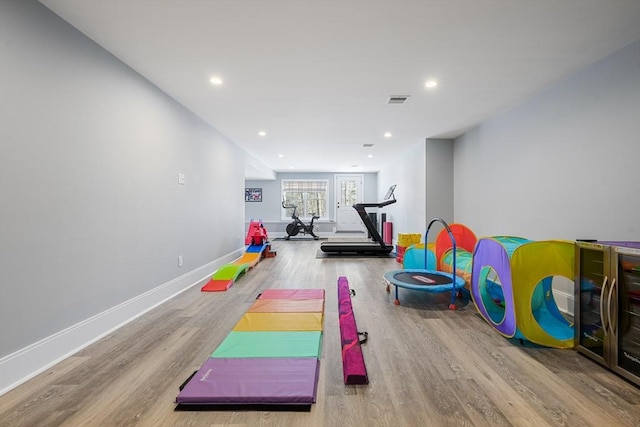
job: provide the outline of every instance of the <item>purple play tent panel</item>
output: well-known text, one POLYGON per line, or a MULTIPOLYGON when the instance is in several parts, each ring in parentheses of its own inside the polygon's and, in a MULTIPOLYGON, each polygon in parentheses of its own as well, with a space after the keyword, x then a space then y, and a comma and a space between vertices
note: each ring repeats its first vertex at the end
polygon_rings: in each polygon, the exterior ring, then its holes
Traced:
POLYGON ((489 238, 484 238, 477 242, 474 254, 472 273, 472 282, 478 284, 483 268, 488 267, 493 268, 501 282, 505 303, 504 318, 498 323, 494 322, 489 314, 483 298, 480 292, 479 286, 472 286, 472 295, 477 308, 486 320, 505 336, 512 337, 516 334, 517 329, 514 306, 513 291, 511 280, 512 275, 511 270, 509 254, 505 248, 499 241, 489 238))
POLYGON ((184 405, 224 405, 239 404, 310 405, 316 401, 317 383, 319 372, 319 360, 313 356, 302 358, 209 358, 184 387, 176 399, 176 403, 184 405))
POLYGON ((268 289, 263 291, 259 297, 259 299, 324 299, 325 294, 324 289, 268 289))

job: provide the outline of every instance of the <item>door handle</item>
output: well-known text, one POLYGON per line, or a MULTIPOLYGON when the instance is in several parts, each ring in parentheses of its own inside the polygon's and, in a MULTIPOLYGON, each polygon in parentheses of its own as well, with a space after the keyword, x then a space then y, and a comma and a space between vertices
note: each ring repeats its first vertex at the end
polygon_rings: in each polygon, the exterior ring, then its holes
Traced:
POLYGON ((610 329, 612 334, 615 335, 617 331, 617 317, 615 322, 612 321, 611 311, 612 313, 613 309, 611 304, 613 295, 616 288, 616 279, 614 278, 611 283, 611 286, 608 294, 607 303, 607 316, 609 324, 610 329))
POLYGON ((607 284, 608 280, 608 276, 605 276, 601 287, 600 298, 600 318, 604 331, 605 335, 607 333, 608 327, 604 314, 604 299, 605 291, 607 284))

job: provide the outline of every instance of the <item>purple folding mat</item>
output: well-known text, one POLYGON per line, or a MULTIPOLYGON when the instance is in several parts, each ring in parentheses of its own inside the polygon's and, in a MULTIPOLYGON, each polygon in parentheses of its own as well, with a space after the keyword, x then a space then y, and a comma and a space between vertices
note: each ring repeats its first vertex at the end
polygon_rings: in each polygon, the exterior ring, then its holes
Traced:
POLYGON ((368 384, 368 376, 360 343, 360 339, 352 307, 351 298, 348 281, 346 277, 341 276, 338 280, 339 319, 342 349, 344 383, 349 385, 360 384, 368 384))
POLYGON ((316 401, 316 388, 319 372, 319 360, 314 357, 302 357, 298 358, 209 358, 184 386, 175 401, 181 406, 224 405, 310 405, 316 401))

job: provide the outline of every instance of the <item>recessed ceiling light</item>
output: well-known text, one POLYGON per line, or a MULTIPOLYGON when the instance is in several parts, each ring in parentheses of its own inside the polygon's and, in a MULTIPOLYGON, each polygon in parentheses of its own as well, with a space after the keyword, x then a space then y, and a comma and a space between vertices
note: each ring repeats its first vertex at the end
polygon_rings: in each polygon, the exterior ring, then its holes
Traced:
POLYGON ((369 153, 368 158, 373 158, 373 156, 374 155, 370 154, 369 153))
POLYGON ((278 154, 279 159, 280 158, 283 158, 285 156, 282 154, 278 154))
POLYGON ((385 132, 384 135, 385 138, 389 138, 393 136, 392 135, 390 132, 385 132))
POLYGON ((437 81, 433 80, 430 80, 426 82, 425 85, 426 88, 433 88, 437 86, 438 85, 437 81))
POLYGON ((289 169, 294 169, 294 167, 292 166, 290 166, 289 169))
POLYGON ((217 77, 213 76, 215 77, 211 77, 210 82, 215 85, 221 85, 223 82, 221 78, 217 77))
POLYGON ((260 131, 259 130, 258 135, 264 137, 262 136, 266 136, 266 132, 264 131, 260 131))

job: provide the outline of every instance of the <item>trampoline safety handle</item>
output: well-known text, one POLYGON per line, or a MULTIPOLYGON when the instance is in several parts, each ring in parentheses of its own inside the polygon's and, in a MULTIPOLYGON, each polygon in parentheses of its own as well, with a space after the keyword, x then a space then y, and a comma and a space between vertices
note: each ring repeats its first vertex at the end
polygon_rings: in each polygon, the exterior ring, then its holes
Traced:
MULTIPOLYGON (((456 275, 457 271, 456 262, 456 242, 452 232, 448 224, 442 218, 436 217, 431 220, 428 225, 425 235, 425 269, 427 269, 427 259, 428 261, 427 252, 427 239, 429 231, 432 225, 436 222, 441 223, 447 231, 448 234, 452 243, 453 256, 452 269, 452 289, 450 305, 455 306, 455 300, 457 292, 456 285, 456 275)), ((438 261, 436 258, 436 264, 438 261)))

